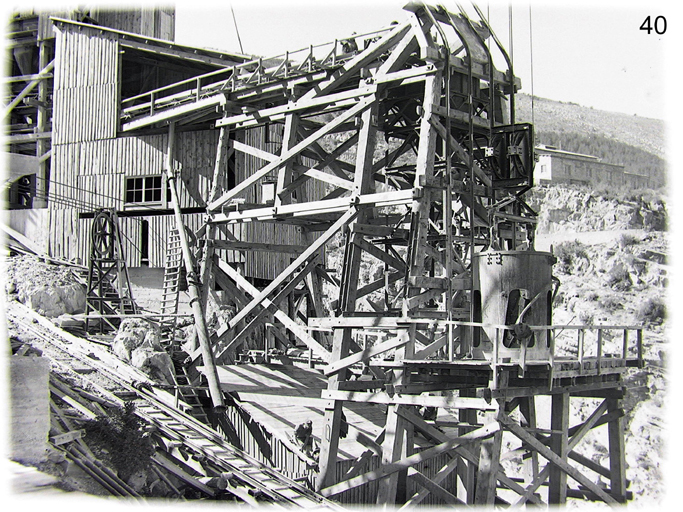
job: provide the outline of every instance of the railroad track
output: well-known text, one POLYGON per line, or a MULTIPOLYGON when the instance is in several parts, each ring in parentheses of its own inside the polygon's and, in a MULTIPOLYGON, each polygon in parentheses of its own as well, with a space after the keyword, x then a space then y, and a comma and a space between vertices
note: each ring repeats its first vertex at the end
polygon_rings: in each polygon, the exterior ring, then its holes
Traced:
MULTIPOLYGON (((153 458, 155 463, 182 480, 206 497, 219 498, 222 492, 247 504, 257 506, 266 504, 293 507, 343 509, 340 505, 321 496, 308 488, 255 459, 232 445, 219 433, 186 413, 192 406, 183 403, 167 391, 153 387, 154 383, 143 373, 119 360, 105 349, 65 332, 53 325, 50 321, 21 304, 22 317, 8 309, 8 317, 36 336, 96 371, 99 379, 104 377, 129 394, 136 396, 135 414, 153 426, 158 448, 153 458), (38 328, 30 319, 35 320, 43 329, 38 328)), ((97 383, 91 382, 108 400, 121 404, 121 399, 97 383)), ((84 380, 90 382, 87 375, 79 374, 84 380)))

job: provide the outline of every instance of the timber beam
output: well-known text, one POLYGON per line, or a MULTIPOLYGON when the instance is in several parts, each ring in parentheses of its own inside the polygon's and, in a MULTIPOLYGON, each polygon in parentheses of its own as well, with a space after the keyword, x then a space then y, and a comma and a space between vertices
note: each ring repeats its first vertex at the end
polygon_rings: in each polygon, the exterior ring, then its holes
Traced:
MULTIPOLYGON (((318 398, 286 398, 290 402, 324 409, 315 489, 330 497, 373 483, 378 487, 371 499, 379 504, 414 506, 428 499, 451 505, 562 504, 576 495, 596 497, 612 505, 628 497, 623 440, 623 372, 641 361, 630 356, 642 353, 642 331, 630 345, 626 327, 621 357, 602 356, 602 332, 623 327, 532 325, 528 329, 547 346, 507 346, 502 342, 521 327, 504 318, 481 321, 487 301, 476 268, 478 252, 502 248, 518 253, 532 249, 536 215, 519 197, 533 182, 533 154, 519 155, 525 144, 504 138, 519 131, 532 149, 532 128, 514 124, 514 92, 519 86, 508 58, 480 12, 478 20, 420 4, 409 4, 407 20, 389 27, 336 61, 336 43, 329 61, 310 54, 290 76, 288 55, 269 68, 260 59, 226 74, 226 80, 200 88, 208 94, 175 107, 164 106, 153 119, 193 123, 208 116, 232 136, 222 143, 234 153, 236 162, 229 170, 240 178, 228 188, 224 165, 216 162, 211 193, 206 199, 205 260, 202 270, 203 302, 211 300, 213 283, 218 283, 238 308, 211 339, 211 355, 222 363, 259 332, 266 331, 265 350, 275 342, 309 349, 328 382, 318 398), (339 482, 337 477, 345 408, 353 404, 375 405, 387 410, 381 437, 356 436, 363 449, 339 482), (561 357, 555 346, 556 333, 575 328, 581 341, 590 329, 598 329, 598 357, 586 357, 583 341, 576 357, 561 357), (608 429, 609 464, 591 462, 582 453, 579 444, 590 430, 608 429), (249 224, 297 226, 296 234, 285 240, 251 239, 249 224), (264 254, 279 261, 279 269, 269 282, 250 281, 250 260, 264 254), (570 401, 576 397, 602 400, 589 418, 570 428, 570 401), (496 71, 487 42, 490 34, 509 67, 496 71), (252 253, 239 264, 227 263, 214 253, 221 250, 252 253), (610 481, 608 491, 595 484, 588 470, 610 481), (505 473, 508 465, 518 464, 522 480, 505 473), (438 459, 442 465, 429 473, 420 464, 438 459), (551 413, 549 430, 539 428, 541 414, 551 413), (537 396, 547 397, 552 407, 538 410, 537 396), (420 452, 417 435, 433 444, 420 452), (322 300, 323 280, 334 295, 322 300), (451 47, 453 29, 460 42, 451 47), (356 379, 361 369, 370 379, 356 379), (511 440, 516 448, 503 453, 511 440)), ((545 301, 532 300, 518 311, 520 320, 545 301)), ((258 393, 242 396, 256 401, 278 401, 273 393, 258 393)), ((136 111, 133 123, 152 122, 136 111)))

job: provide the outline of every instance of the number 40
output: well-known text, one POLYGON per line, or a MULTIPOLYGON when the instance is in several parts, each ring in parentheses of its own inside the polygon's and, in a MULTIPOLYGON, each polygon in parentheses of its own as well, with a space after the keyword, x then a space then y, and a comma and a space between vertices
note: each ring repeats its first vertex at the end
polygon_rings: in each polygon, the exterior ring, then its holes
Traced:
POLYGON ((654 20, 654 25, 652 25, 651 20, 651 16, 647 16, 641 25, 639 30, 645 30, 649 34, 654 30, 656 34, 662 35, 666 32, 667 28, 667 19, 663 16, 657 16, 654 20))

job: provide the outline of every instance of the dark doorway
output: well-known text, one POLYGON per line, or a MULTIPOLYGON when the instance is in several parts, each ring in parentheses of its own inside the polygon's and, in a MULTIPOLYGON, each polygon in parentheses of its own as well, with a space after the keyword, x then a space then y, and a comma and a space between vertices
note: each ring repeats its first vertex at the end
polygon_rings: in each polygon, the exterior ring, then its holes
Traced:
POLYGON ((140 233, 140 240, 141 262, 141 266, 149 266, 149 224, 147 220, 141 220, 140 233))

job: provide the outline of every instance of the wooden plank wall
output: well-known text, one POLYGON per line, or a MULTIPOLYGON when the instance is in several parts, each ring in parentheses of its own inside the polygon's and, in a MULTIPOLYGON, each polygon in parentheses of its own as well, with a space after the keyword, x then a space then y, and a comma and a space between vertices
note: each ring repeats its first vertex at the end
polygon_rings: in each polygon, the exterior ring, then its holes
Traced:
POLYGON ((53 110, 53 145, 71 142, 80 142, 115 137, 118 126, 118 43, 113 35, 94 29, 62 25, 55 28, 56 37, 53 110))
POLYGON ((288 477, 293 479, 307 477, 312 478, 314 473, 309 466, 290 450, 280 440, 269 433, 259 424, 253 421, 245 411, 241 413, 236 406, 227 407, 225 414, 233 426, 242 445, 242 449, 250 455, 265 464, 278 469, 288 477), (270 460, 264 456, 249 427, 253 429, 258 429, 266 440, 270 453, 270 460))
MULTIPOLYGON (((124 209, 125 177, 163 175, 168 134, 135 136, 55 145, 53 152, 53 165, 51 181, 51 209, 74 209, 74 216, 77 211, 91 211, 97 208, 124 209)), ((179 193, 181 208, 202 207, 210 190, 218 136, 217 129, 191 132, 178 132, 175 150, 176 164, 180 170, 182 184, 179 193)), ((228 229, 241 240, 283 244, 304 244, 300 229, 295 226, 271 223, 246 223, 228 229)), ((230 261, 243 261, 245 276, 273 279, 291 262, 291 255, 274 253, 247 253, 243 255, 234 252, 222 251, 221 256, 230 261)), ((164 266, 166 239, 169 229, 175 224, 171 216, 154 217, 149 216, 149 258, 151 266, 164 266)), ((237 181, 245 179, 263 165, 263 161, 238 152, 235 158, 237 181)), ((271 151, 279 151, 272 142, 264 143, 262 127, 241 134, 248 144, 271 151)), ((136 242, 126 252, 129 265, 139 265, 139 254, 134 257, 131 251, 139 251, 139 221, 136 228, 130 225, 131 233, 122 228, 122 233, 136 242)), ((309 198, 320 198, 324 193, 324 184, 310 179, 308 186, 309 198)), ((245 193, 247 202, 261 203, 261 189, 257 185, 245 193)), ((202 226, 202 214, 188 215, 188 228, 196 231, 202 226)), ((70 258, 87 255, 88 251, 77 254, 59 253, 60 257, 70 258)), ((83 248, 89 234, 82 233, 78 246, 83 248)), ((218 239, 226 239, 225 235, 219 234, 218 239)), ((61 243, 59 247, 74 247, 61 243)))
POLYGON ((49 244, 49 210, 43 208, 39 209, 22 209, 8 210, 6 220, 11 228, 25 236, 44 252, 48 254, 49 244))
MULTIPOLYGON (((270 223, 250 223, 245 225, 246 232, 244 235, 246 240, 279 244, 305 244, 301 231, 298 227, 290 225, 270 223)), ((266 279, 274 279, 292 260, 292 256, 274 253, 246 253, 245 258, 245 274, 249 276, 257 276, 266 279)), ((283 124, 273 124, 246 130, 241 135, 245 144, 265 150, 273 154, 280 154, 282 146, 283 124)), ((245 179, 268 162, 253 156, 238 152, 236 156, 237 168, 237 183, 245 179)), ((321 199, 326 193, 324 184, 317 180, 308 180, 306 188, 309 200, 321 199)), ((249 189, 244 195, 247 202, 262 204, 261 188, 257 186, 249 189)), ((302 158, 302 164, 312 166, 315 162, 306 158, 302 158)))
MULTIPOLYGON (((112 36, 96 29, 63 26, 57 30, 54 115, 54 132, 49 207, 62 222, 51 226, 51 254, 56 257, 86 260, 89 254, 89 236, 88 221, 76 221, 78 211, 92 211, 97 208, 124 210, 125 177, 160 175, 164 173, 168 137, 166 133, 151 135, 117 137, 118 119, 117 85, 118 81, 118 44, 112 36)), ((174 157, 183 183, 179 190, 181 208, 203 207, 210 191, 219 130, 183 131, 178 129, 174 157)), ((291 225, 250 223, 229 228, 240 240, 280 244, 304 244, 300 229, 291 225)), ((221 251, 228 261, 243 262, 245 276, 273 280, 291 261, 291 255, 272 253, 240 253, 221 251)), ((151 266, 164 266, 167 233, 174 223, 172 216, 149 217, 149 260, 151 266)), ((281 153, 283 127, 280 123, 244 131, 236 134, 240 141, 275 154, 281 153)), ((140 265, 140 219, 121 221, 126 258, 130 266, 140 265)), ((235 167, 235 178, 238 183, 267 163, 252 156, 237 152, 231 165, 235 167)), ((306 186, 310 201, 325 195, 325 184, 311 179, 306 186)), ((188 226, 194 232, 204 223, 202 214, 186 215, 188 226)), ((261 203, 261 189, 257 185, 246 192, 246 202, 261 203)), ((224 173, 223 187, 227 186, 227 173, 224 173)))
POLYGON ((129 5, 127 9, 117 10, 104 7, 93 9, 90 15, 97 20, 100 25, 110 27, 119 30, 171 41, 175 41, 175 9, 172 7, 161 7, 132 9, 129 5))
POLYGON ((87 264, 88 259, 87 252, 79 251, 79 226, 76 211, 72 209, 50 209, 50 229, 48 245, 49 251, 49 255, 54 257, 73 261, 80 264, 87 264))

